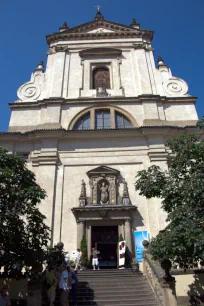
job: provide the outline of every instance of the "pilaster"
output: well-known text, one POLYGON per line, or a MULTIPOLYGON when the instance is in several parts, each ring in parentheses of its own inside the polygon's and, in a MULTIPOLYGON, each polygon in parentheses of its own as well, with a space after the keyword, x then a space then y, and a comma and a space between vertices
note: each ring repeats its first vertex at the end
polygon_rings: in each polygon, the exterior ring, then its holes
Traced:
POLYGON ((129 249, 131 253, 133 253, 132 242, 132 238, 133 240, 132 234, 131 219, 129 218, 128 217, 125 221, 125 238, 127 245, 127 246, 129 249))
POLYGON ((83 221, 78 221, 77 224, 77 248, 81 248, 81 243, 83 236, 85 232, 85 222, 83 221))

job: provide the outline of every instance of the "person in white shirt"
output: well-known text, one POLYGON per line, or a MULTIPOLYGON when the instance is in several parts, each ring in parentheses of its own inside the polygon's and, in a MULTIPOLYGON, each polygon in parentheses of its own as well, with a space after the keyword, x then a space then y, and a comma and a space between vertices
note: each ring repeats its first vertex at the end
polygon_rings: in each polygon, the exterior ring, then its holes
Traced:
POLYGON ((81 271, 82 269, 82 257, 83 255, 81 250, 79 249, 77 249, 77 255, 75 263, 75 271, 79 270, 78 269, 79 267, 81 271))
POLYGON ((64 253, 66 266, 69 266, 70 264, 70 255, 68 251, 65 251, 64 253))
POLYGON ((65 266, 64 269, 61 274, 59 282, 60 296, 60 302, 61 306, 68 306, 69 304, 69 290, 70 290, 72 285, 71 278, 71 277, 65 266))

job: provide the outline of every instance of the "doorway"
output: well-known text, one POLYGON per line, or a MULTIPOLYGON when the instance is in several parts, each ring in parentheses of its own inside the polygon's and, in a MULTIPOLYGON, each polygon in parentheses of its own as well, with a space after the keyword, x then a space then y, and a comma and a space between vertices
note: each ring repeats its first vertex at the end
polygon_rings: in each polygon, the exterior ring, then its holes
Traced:
POLYGON ((91 244, 92 248, 95 247, 99 252, 100 250, 99 259, 99 263, 101 268, 116 268, 117 266, 117 257, 118 237, 118 226, 92 226, 92 231, 91 235, 92 239, 91 244))

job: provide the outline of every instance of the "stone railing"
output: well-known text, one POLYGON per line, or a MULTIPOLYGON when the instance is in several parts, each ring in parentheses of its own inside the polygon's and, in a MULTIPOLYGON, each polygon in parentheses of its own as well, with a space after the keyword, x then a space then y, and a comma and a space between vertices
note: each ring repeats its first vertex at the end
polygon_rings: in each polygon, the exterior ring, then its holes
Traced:
POLYGON ((178 306, 177 302, 175 286, 175 278, 171 276, 169 272, 171 264, 168 260, 164 260, 162 264, 161 265, 157 262, 152 259, 152 255, 151 255, 146 247, 145 251, 143 253, 143 273, 145 277, 148 281, 153 291, 158 302, 158 306, 178 306), (165 276, 164 273, 164 269, 165 271, 165 276))

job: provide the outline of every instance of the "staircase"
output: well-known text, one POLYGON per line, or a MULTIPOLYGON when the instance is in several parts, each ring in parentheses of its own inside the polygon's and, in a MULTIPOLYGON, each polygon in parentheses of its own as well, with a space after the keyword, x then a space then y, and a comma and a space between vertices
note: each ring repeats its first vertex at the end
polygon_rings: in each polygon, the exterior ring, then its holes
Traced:
POLYGON ((86 270, 78 272, 79 286, 77 294, 78 298, 77 306, 88 306, 92 305, 103 306, 115 306, 119 305, 124 306, 159 306, 150 287, 148 283, 144 278, 142 274, 138 272, 134 273, 130 270, 102 270, 98 271, 86 270))

